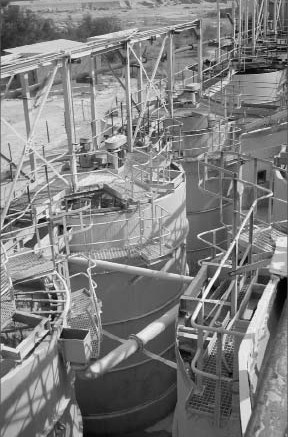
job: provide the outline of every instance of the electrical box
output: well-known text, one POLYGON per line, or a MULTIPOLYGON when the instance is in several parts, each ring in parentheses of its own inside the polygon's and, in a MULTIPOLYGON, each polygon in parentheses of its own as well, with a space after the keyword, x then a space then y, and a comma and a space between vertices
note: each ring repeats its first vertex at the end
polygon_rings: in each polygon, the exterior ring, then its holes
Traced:
POLYGON ((92 351, 91 338, 90 331, 85 329, 63 328, 60 337, 59 341, 62 347, 63 354, 66 361, 76 364, 87 364, 91 356, 92 351))

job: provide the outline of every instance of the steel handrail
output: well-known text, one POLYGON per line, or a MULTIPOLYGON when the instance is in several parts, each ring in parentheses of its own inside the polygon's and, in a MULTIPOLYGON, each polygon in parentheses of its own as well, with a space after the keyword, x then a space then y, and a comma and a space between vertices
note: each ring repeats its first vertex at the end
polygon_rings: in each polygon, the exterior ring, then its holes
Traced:
MULTIPOLYGON (((252 184, 254 186, 267 193, 254 200, 251 206, 241 224, 227 251, 223 257, 216 271, 202 295, 203 300, 207 297, 226 262, 231 254, 235 246, 237 246, 242 231, 247 225, 251 215, 253 214, 258 202, 263 199, 273 197, 273 192, 256 184, 252 184)), ((208 337, 208 332, 214 332, 214 334, 239 336, 244 337, 243 333, 239 331, 232 331, 228 329, 218 328, 211 326, 215 321, 215 315, 209 326, 196 323, 196 320, 201 309, 201 302, 199 302, 194 311, 191 317, 191 326, 198 330, 207 331, 206 338, 204 334, 203 340, 208 337)), ((198 347, 191 363, 191 369, 197 374, 212 379, 230 382, 233 379, 202 371, 196 367, 197 363, 202 351, 202 347, 198 347)), ((232 319, 228 322, 228 327, 232 326, 235 321, 236 321, 239 314, 242 309, 241 303, 238 309, 232 319)), ((221 299, 224 303, 231 293, 235 280, 235 278, 231 283, 228 289, 229 293, 225 292, 221 299)), ((237 182, 245 183, 247 182, 239 179, 240 178, 235 178, 235 173, 228 171, 230 175, 232 173, 237 182)), ((225 171, 227 170, 219 167, 220 171, 225 171)), ((208 232, 202 233, 200 235, 211 233, 209 230, 208 232)), ((209 166, 208 162, 203 164, 209 166)), ((217 230, 221 228, 217 228, 217 230)))

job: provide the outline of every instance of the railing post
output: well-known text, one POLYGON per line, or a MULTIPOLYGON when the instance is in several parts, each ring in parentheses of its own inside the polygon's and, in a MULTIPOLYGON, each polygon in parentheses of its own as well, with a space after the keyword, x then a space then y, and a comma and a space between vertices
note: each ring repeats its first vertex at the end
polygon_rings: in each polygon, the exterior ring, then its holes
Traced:
POLYGON ((163 212, 161 208, 161 215, 159 219, 159 223, 160 239, 160 256, 162 256, 162 249, 164 241, 163 240, 163 231, 162 233, 163 227, 163 212))
POLYGON ((129 221, 128 217, 125 221, 126 237, 125 247, 127 244, 129 248, 130 247, 129 240, 129 221))
MULTIPOLYGON (((197 342, 197 349, 201 350, 198 360, 198 364, 197 366, 198 370, 202 371, 203 367, 203 347, 204 343, 203 338, 203 331, 202 329, 198 329, 197 342)), ((202 305, 198 315, 198 323, 199 325, 203 325, 204 317, 204 302, 202 302, 202 305)), ((201 392, 203 388, 203 378, 201 374, 197 374, 196 376, 197 386, 198 390, 201 392)))
POLYGON ((254 214, 252 210, 251 213, 249 220, 249 245, 248 260, 248 264, 251 264, 252 262, 253 244, 253 236, 254 218, 254 214))
POLYGON ((63 232, 65 245, 66 251, 67 256, 71 255, 70 254, 69 240, 67 236, 67 223, 65 214, 64 213, 62 222, 63 224, 63 232))
POLYGON ((220 153, 220 162, 219 181, 219 185, 220 203, 220 219, 223 223, 223 177, 222 170, 224 167, 224 155, 222 150, 220 153))
POLYGON ((235 125, 233 125, 232 128, 232 149, 233 151, 237 151, 237 152, 240 150, 236 150, 235 143, 235 125))
POLYGON ((84 227, 83 224, 83 212, 84 211, 80 210, 80 223, 81 229, 82 231, 84 227))
POLYGON ((213 243, 212 252, 212 259, 214 259, 216 255, 216 232, 214 229, 212 232, 212 245, 213 243))
POLYGON ((218 428, 220 426, 221 408, 221 387, 222 365, 222 355, 223 341, 223 337, 222 333, 217 333, 217 346, 216 367, 216 375, 218 379, 216 380, 215 395, 215 401, 214 418, 215 424, 218 428))
MULTIPOLYGON (((257 198, 258 193, 257 192, 257 181, 258 183, 257 173, 258 163, 257 158, 253 158, 254 167, 253 172, 254 185, 253 192, 253 200, 254 202, 257 198)), ((255 219, 257 215, 257 204, 256 202, 254 209, 255 219)))
POLYGON ((32 210, 33 216, 33 220, 35 224, 35 229, 36 237, 39 249, 40 249, 40 253, 41 251, 41 242, 38 226, 37 221, 37 217, 36 210, 33 206, 32 210))
MULTIPOLYGON (((272 197, 269 197, 268 200, 268 215, 267 220, 269 225, 271 224, 272 218, 272 197)), ((271 164, 271 168, 269 182, 269 190, 272 192, 274 192, 273 185, 274 180, 273 173, 273 169, 271 164)))
MULTIPOLYGON (((233 242, 236 236, 237 232, 238 211, 237 210, 237 175, 238 174, 234 173, 233 180, 233 214, 232 235, 233 242)), ((231 315, 233 316, 236 314, 237 310, 238 288, 238 282, 237 280, 238 278, 236 274, 235 279, 234 286, 231 293, 231 315)), ((238 239, 233 247, 232 258, 232 271, 235 271, 237 268, 238 260, 237 262, 238 254, 238 239)))

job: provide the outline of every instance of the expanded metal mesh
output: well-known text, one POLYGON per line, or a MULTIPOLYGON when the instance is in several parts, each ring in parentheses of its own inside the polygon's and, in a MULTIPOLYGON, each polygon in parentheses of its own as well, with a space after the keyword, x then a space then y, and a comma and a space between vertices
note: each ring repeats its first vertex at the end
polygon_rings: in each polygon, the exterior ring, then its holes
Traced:
POLYGON ((7 322, 11 320, 12 316, 15 312, 15 302, 13 294, 13 290, 11 289, 7 272, 3 265, 1 265, 1 313, 0 311, 1 318, 0 323, 1 321, 1 328, 7 324, 7 322))
POLYGON ((72 307, 70 316, 68 321, 69 325, 73 328, 90 330, 91 337, 92 353, 91 358, 98 358, 100 351, 100 335, 93 310, 94 308, 93 302, 90 293, 87 289, 81 289, 72 293, 72 307))

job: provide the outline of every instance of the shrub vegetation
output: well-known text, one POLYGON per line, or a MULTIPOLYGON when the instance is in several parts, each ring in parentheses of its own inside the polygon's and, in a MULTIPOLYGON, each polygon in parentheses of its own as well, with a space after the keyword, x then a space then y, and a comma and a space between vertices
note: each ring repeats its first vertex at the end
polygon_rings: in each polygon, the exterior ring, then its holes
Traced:
POLYGON ((9 6, 9 0, 0 0, 1 16, 1 51, 9 48, 61 38, 84 42, 88 37, 100 35, 121 30, 121 27, 116 17, 94 18, 89 14, 85 15, 77 26, 70 20, 65 29, 59 30, 52 19, 44 18, 28 9, 23 9, 18 6, 9 6))

